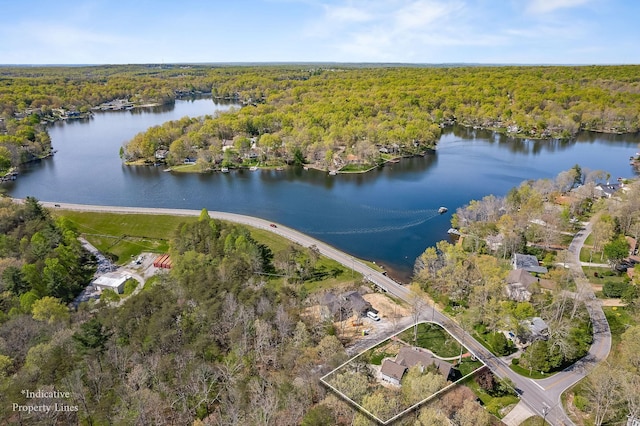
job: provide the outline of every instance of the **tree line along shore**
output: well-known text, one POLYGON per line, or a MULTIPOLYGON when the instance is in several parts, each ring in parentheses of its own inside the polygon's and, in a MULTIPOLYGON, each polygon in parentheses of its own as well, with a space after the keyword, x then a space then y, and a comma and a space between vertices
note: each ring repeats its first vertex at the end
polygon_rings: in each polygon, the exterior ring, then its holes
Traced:
POLYGON ((148 163, 166 162, 170 166, 194 162, 200 171, 223 165, 250 165, 257 160, 273 165, 303 163, 330 170, 363 170, 396 156, 420 154, 435 146, 442 126, 453 124, 488 128, 517 137, 538 138, 570 138, 581 130, 614 133, 636 132, 639 128, 640 84, 637 79, 638 66, 593 66, 571 67, 530 66, 476 67, 391 67, 332 65, 291 65, 277 66, 136 65, 81 67, 5 67, 0 70, 0 172, 52 150, 45 129, 40 123, 62 111, 66 114, 85 113, 102 104, 118 100, 134 105, 171 102, 180 96, 210 92, 214 99, 231 99, 244 107, 213 117, 175 121, 144 132, 128 143, 122 153, 126 161, 148 163))

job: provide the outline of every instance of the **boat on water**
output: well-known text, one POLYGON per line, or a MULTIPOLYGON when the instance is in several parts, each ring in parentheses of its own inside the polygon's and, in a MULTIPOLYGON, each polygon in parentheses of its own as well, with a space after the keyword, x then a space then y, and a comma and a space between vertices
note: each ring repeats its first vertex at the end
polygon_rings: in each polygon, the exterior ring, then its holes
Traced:
POLYGON ((443 214, 447 212, 449 210, 446 207, 442 206, 440 208, 439 206, 438 212, 439 214, 443 214))
POLYGON ((454 228, 449 228, 450 229, 446 232, 449 233, 447 234, 460 236, 462 235, 459 230, 458 230, 454 228))
POLYGON ((331 176, 333 176, 337 175, 337 171, 333 170, 332 170, 327 173, 331 176))
POLYGON ((251 171, 257 171, 258 167, 256 166, 252 166, 248 169, 251 171))
POLYGON ((222 173, 227 173, 229 172, 229 168, 227 167, 222 167, 221 170, 222 173))
POLYGON ((282 171, 285 169, 282 167, 276 167, 276 171, 282 171))

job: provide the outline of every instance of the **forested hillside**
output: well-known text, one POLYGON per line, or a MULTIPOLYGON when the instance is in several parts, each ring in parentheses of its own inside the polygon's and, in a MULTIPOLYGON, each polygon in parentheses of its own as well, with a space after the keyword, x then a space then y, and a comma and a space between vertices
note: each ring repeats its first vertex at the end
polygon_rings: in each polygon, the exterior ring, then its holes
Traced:
MULTIPOLYGON (((237 111, 217 117, 197 120, 183 120, 152 129, 135 137, 123 153, 128 161, 140 160, 155 161, 154 153, 159 149, 168 150, 167 163, 180 164, 186 159, 197 160, 203 170, 222 163, 234 164, 247 157, 279 162, 312 162, 321 167, 336 168, 351 164, 376 164, 388 155, 416 154, 434 146, 439 136, 440 126, 453 123, 490 128, 516 136, 539 138, 556 137, 569 138, 580 130, 604 132, 636 132, 640 127, 640 86, 638 66, 545 67, 360 67, 294 64, 279 66, 228 67, 224 66, 132 65, 128 66, 0 68, 0 114, 8 130, 15 116, 33 115, 33 122, 59 117, 59 109, 84 113, 106 101, 125 98, 135 105, 172 102, 178 96, 209 92, 214 98, 234 100, 246 106, 237 111)), ((11 143, 27 143, 28 135, 18 133, 19 139, 11 143)), ((15 134, 1 128, 5 138, 15 134)), ((9 140, 1 140, 0 147, 8 147, 9 140)))
POLYGON ((539 138, 556 137, 569 138, 581 130, 608 132, 636 132, 639 128, 640 84, 634 74, 637 67, 509 67, 328 69, 310 70, 302 79, 294 78, 284 70, 266 69, 246 69, 239 85, 240 98, 253 104, 237 111, 211 118, 182 120, 155 127, 135 137, 124 151, 125 159, 155 161, 154 153, 159 149, 170 151, 166 162, 177 165, 186 158, 198 160, 203 170, 224 162, 228 165, 241 162, 252 152, 264 161, 282 160, 290 163, 306 161, 325 168, 338 168, 350 163, 377 164, 387 154, 398 155, 415 154, 434 147, 440 134, 440 126, 454 123, 495 129, 515 136, 539 138))
MULTIPOLYGON (((47 219, 48 215, 33 199, 22 206, 3 202, 3 256, 0 310, 0 422, 39 424, 104 424, 190 424, 198 418, 210 424, 299 424, 311 406, 326 395, 316 378, 346 358, 342 345, 324 324, 306 320, 302 316, 304 294, 297 273, 289 274, 286 283, 274 287, 262 273, 279 273, 273 263, 274 255, 269 248, 255 241, 246 228, 210 220, 205 212, 197 222, 182 225, 173 236, 171 253, 175 263, 171 273, 149 281, 143 291, 118 308, 81 305, 78 312, 69 312, 64 294, 58 299, 43 296, 47 294, 58 296, 51 269, 68 258, 81 262, 83 253, 68 254, 68 244, 77 244, 73 231, 57 232, 66 220, 60 218, 58 226, 47 219), (70 392, 72 396, 39 400, 44 405, 62 404, 72 408, 55 412, 25 413, 12 409, 12 404, 35 405, 37 401, 23 394, 23 389, 70 392), (44 284, 31 282, 39 275, 44 284)), ((298 271, 297 261, 312 264, 298 249, 287 249, 287 263, 298 271)), ((72 280, 73 265, 65 265, 64 283, 72 280)), ((334 415, 332 408, 323 418, 334 415)))

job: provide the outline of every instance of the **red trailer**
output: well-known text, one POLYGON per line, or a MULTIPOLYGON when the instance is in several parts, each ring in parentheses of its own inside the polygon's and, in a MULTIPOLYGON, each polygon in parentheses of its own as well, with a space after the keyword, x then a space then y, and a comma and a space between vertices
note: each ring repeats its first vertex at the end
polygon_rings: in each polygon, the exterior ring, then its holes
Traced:
POLYGON ((154 260, 153 265, 155 267, 161 268, 162 263, 170 256, 168 254, 164 254, 159 256, 154 260))

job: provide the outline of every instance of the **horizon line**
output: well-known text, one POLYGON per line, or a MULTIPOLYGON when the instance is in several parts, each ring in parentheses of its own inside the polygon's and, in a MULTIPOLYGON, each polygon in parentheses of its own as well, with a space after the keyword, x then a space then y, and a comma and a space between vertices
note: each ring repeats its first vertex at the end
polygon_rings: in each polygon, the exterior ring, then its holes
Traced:
POLYGON ((332 65, 355 66, 383 66, 390 67, 397 66, 412 67, 476 66, 478 67, 505 66, 578 66, 582 67, 591 66, 629 66, 640 65, 640 63, 541 63, 493 62, 481 63, 483 62, 409 62, 350 62, 328 61, 221 61, 219 62, 169 62, 113 63, 28 63, 0 64, 0 67, 81 67, 104 66, 155 66, 188 65, 205 66, 209 65, 226 66, 257 66, 280 65, 332 65))

